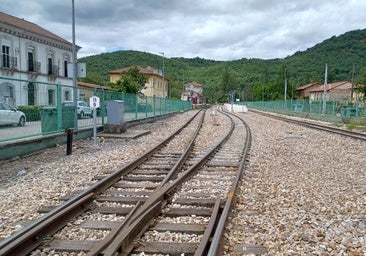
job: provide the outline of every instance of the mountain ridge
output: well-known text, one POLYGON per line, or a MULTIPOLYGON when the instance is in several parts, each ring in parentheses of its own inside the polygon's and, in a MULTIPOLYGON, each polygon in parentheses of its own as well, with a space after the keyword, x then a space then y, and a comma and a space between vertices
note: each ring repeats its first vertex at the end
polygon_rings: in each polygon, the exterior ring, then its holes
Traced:
MULTIPOLYGON (((346 32, 338 36, 333 36, 302 51, 298 51, 291 55, 284 58, 267 59, 253 58, 242 58, 237 60, 223 61, 211 60, 198 57, 193 58, 175 57, 170 58, 164 57, 164 64, 165 74, 169 81, 171 88, 171 95, 178 98, 184 83, 195 81, 204 85, 206 92, 218 90, 222 91, 221 96, 226 93, 224 88, 231 89, 236 86, 242 90, 250 86, 253 94, 252 99, 258 99, 258 87, 270 86, 271 92, 277 83, 279 87, 283 82, 285 69, 289 85, 289 89, 293 91, 300 86, 315 81, 323 83, 324 77, 324 66, 328 64, 328 82, 333 82, 355 78, 362 75, 362 71, 366 65, 366 29, 359 29, 346 32), (228 74, 231 82, 237 85, 225 86, 224 76, 228 74)), ((124 50, 110 53, 106 53, 80 58, 79 62, 87 63, 87 78, 82 81, 103 84, 108 84, 108 71, 119 68, 140 65, 162 69, 163 61, 163 56, 155 54, 133 50, 124 50)), ((270 95, 280 97, 280 91, 270 95)))

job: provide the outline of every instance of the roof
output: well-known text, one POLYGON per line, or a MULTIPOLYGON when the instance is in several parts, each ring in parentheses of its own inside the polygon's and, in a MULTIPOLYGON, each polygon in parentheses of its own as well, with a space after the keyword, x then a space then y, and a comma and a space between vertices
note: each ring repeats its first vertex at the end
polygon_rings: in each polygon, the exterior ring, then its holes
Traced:
MULTIPOLYGON (((326 91, 329 91, 343 85, 347 84, 351 84, 351 83, 347 81, 343 81, 341 82, 331 83, 326 85, 326 91)), ((321 85, 321 86, 314 88, 316 89, 311 90, 311 92, 323 92, 324 90, 324 85, 321 85)))
POLYGON ((124 73, 131 69, 132 68, 137 67, 137 68, 141 74, 150 75, 152 75, 161 76, 158 70, 151 67, 143 68, 145 67, 137 66, 132 66, 128 67, 112 70, 107 73, 112 74, 119 74, 124 73))
POLYGON ((97 88, 98 89, 107 89, 107 90, 111 88, 107 86, 103 86, 95 84, 94 84, 83 82, 77 82, 77 85, 80 87, 84 87, 93 89, 97 88))
POLYGON ((299 87, 295 90, 304 90, 312 87, 319 86, 322 84, 318 82, 313 82, 299 87))
POLYGON ((197 82, 194 81, 189 83, 184 84, 184 86, 190 86, 191 85, 195 87, 203 87, 203 85, 197 82))
POLYGON ((50 39, 55 40, 61 43, 66 44, 70 46, 72 45, 72 43, 57 35, 41 27, 34 23, 16 17, 2 12, 0 12, 0 30, 4 30, 9 33, 13 33, 20 37, 25 37, 25 38, 30 36, 27 32, 33 33, 50 39), (5 27, 5 25, 7 25, 15 28, 19 30, 21 31, 8 31, 5 27))

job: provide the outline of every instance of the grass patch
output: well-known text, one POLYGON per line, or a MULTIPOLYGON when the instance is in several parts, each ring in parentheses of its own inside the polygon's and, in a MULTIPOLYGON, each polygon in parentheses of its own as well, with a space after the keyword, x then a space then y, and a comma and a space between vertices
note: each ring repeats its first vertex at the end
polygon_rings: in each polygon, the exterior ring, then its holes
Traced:
POLYGON ((361 117, 357 118, 351 118, 349 122, 347 124, 347 129, 352 130, 356 130, 364 132, 366 131, 366 117, 361 117))

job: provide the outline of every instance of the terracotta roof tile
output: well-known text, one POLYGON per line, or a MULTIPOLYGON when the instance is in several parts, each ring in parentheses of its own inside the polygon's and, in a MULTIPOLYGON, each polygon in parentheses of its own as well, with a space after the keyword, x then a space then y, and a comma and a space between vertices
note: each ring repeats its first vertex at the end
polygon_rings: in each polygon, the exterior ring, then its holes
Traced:
POLYGON ((102 89, 107 89, 107 90, 111 88, 107 86, 103 86, 95 84, 83 82, 77 82, 78 86, 89 88, 95 89, 93 88, 102 89))
MULTIPOLYGON (((326 85, 326 91, 328 91, 345 84, 350 83, 347 81, 343 81, 341 82, 331 83, 326 85)), ((314 88, 314 89, 310 91, 312 92, 320 92, 324 91, 324 85, 320 85, 319 87, 314 88)))
POLYGON ((295 90, 303 90, 307 89, 311 87, 319 86, 322 84, 318 82, 313 82, 299 87, 295 90))

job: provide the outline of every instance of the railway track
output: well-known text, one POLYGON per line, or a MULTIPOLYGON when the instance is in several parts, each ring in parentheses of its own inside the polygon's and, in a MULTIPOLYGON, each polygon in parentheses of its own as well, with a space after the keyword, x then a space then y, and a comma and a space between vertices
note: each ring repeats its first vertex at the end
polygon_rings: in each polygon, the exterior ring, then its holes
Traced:
POLYGON ((337 134, 355 139, 357 139, 365 141, 366 139, 366 134, 354 131, 346 130, 331 126, 327 125, 324 125, 309 121, 305 120, 295 119, 286 117, 281 115, 265 112, 260 111, 253 109, 250 110, 250 111, 261 115, 280 120, 293 123, 307 127, 315 129, 329 132, 337 134))
POLYGON ((83 252, 87 255, 126 255, 132 253, 168 253, 164 250, 169 249, 168 254, 179 255, 184 251, 188 255, 206 255, 210 249, 210 256, 218 250, 227 214, 233 199, 237 182, 242 174, 245 156, 250 144, 249 128, 245 127, 242 121, 236 117, 231 117, 231 129, 220 138, 213 140, 210 147, 198 144, 199 133, 204 127, 204 112, 200 112, 178 131, 153 149, 147 152, 140 158, 129 163, 109 175, 96 177, 96 182, 89 189, 72 197, 61 205, 51 210, 37 221, 10 237, 0 242, 0 255, 26 255, 33 251, 32 255, 42 252, 83 252), (149 241, 150 233, 163 235, 174 234, 169 240, 149 241), (169 144, 174 140, 181 140, 184 133, 192 135, 188 139, 184 136, 184 142, 179 151, 169 144), (187 224, 169 223, 168 219, 173 222, 172 218, 198 218, 187 224), (194 236, 193 243, 187 243, 186 234, 194 236), (222 189, 217 185, 222 182, 222 189), (135 239, 142 235, 140 240, 135 239), (203 220, 201 224, 196 223, 203 220))

